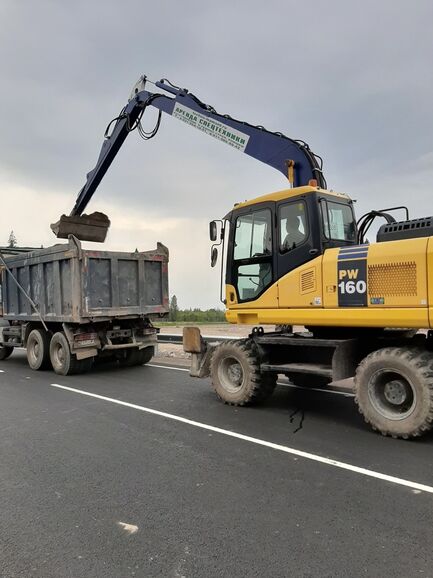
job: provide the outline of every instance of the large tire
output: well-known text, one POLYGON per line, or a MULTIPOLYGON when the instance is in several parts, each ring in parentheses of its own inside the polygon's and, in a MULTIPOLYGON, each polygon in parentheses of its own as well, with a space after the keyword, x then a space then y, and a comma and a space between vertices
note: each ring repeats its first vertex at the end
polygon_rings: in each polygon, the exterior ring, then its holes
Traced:
POLYGON ((31 369, 38 370, 46 369, 50 367, 50 360, 49 345, 50 341, 49 336, 45 330, 41 329, 33 329, 28 336, 27 341, 26 350, 28 363, 31 369))
POLYGON ((56 374, 65 376, 73 374, 80 373, 85 364, 77 360, 76 356, 71 353, 70 346, 65 334, 62 332, 57 332, 52 336, 50 344, 50 358, 53 369, 56 374))
POLYGON ((154 346, 150 346, 140 350, 137 348, 125 349, 125 357, 120 361, 121 365, 127 367, 140 366, 148 363, 152 358, 154 354, 154 346))
MULTIPOLYGON (((14 348, 9 346, 0 345, 0 361, 7 359, 12 353, 14 348)), ((0 318, 0 327, 9 327, 9 321, 0 318)))
POLYGON ((87 372, 90 371, 93 366, 94 361, 94 357, 90 357, 80 360, 76 360, 76 367, 75 371, 76 375, 77 373, 82 374, 87 372))
POLYGON ((12 353, 14 348, 13 347, 0 345, 0 361, 7 359, 12 353))
POLYGON ((154 348, 153 346, 149 346, 140 350, 141 362, 142 366, 150 362, 154 355, 154 348))
POLYGON ((213 386, 219 398, 226 404, 241 406, 263 401, 271 395, 275 389, 277 374, 261 374, 257 356, 250 341, 230 341, 217 346, 212 354, 210 365, 210 374, 213 386))
POLYGON ((433 422, 433 354, 420 349, 389 347, 370 353, 361 363, 357 369, 355 379, 355 400, 361 413, 374 430, 393 437, 407 439, 421 436, 432 428, 433 422))

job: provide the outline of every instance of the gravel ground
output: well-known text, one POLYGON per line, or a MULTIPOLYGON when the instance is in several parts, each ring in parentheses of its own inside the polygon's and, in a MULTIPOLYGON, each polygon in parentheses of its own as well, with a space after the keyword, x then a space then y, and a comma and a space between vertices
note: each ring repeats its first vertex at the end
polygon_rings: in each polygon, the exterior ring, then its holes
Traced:
MULTIPOLYGON (((196 325, 200 328, 202 336, 223 336, 246 337, 252 332, 253 325, 242 325, 226 324, 218 324, 196 325)), ((157 357, 166 358, 189 359, 191 355, 184 352, 181 345, 171 344, 159 344, 157 357)), ((184 325, 178 325, 176 326, 167 326, 161 328, 161 333, 170 334, 177 334, 182 335, 184 325)), ((267 331, 274 331, 274 326, 266 326, 267 331)), ((296 327, 295 330, 300 330, 301 328, 296 327)))
MULTIPOLYGON (((206 325, 197 325, 201 330, 202 336, 222 336, 245 337, 250 333, 253 327, 252 325, 213 324, 206 325)), ((181 345, 166 343, 168 344, 163 343, 158 345, 158 353, 156 357, 165 358, 172 358, 186 360, 190 358, 190 354, 184 352, 181 345)), ((169 326, 161 328, 161 333, 170 334, 177 334, 182 335, 184 325, 179 325, 177 326, 169 326)))
MULTIPOLYGON (((210 336, 225 335, 236 337, 245 337, 252 331, 253 325, 239 325, 224 323, 219 324, 197 324, 196 326, 200 327, 202 335, 210 336)), ((182 334, 184 325, 180 324, 175 326, 166 326, 161 328, 161 333, 172 334, 182 334)), ((269 326, 269 330, 273 330, 275 326, 269 326)))

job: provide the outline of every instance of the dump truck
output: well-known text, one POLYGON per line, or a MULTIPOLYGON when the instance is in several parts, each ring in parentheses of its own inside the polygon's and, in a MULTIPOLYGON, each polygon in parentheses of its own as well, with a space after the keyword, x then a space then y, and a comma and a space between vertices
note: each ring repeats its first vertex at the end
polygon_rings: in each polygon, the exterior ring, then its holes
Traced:
POLYGON ((140 365, 149 362, 154 354, 158 330, 151 321, 165 317, 169 310, 168 287, 168 249, 158 242, 156 250, 141 252, 114 252, 83 249, 79 240, 70 235, 68 242, 26 252, 11 250, 8 255, 0 253, 0 360, 6 360, 17 347, 25 347, 29 366, 35 371, 51 367, 57 374, 64 375, 83 372, 89 369, 96 358, 114 358, 124 365, 140 365))

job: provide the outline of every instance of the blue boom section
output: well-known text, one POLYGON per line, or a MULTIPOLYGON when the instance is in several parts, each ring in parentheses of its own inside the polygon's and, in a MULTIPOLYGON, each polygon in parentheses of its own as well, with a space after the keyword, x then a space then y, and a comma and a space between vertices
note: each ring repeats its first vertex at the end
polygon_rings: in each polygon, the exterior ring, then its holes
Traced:
MULTIPOLYGON (((95 168, 87 174, 87 180, 79 194, 71 216, 81 215, 129 133, 140 126, 141 117, 147 107, 151 106, 186 123, 211 136, 278 170, 296 186, 307 185, 311 179, 315 179, 320 187, 326 188, 326 182, 321 171, 321 159, 315 155, 303 141, 293 140, 281 134, 268 131, 262 127, 253 125, 216 112, 214 108, 205 104, 187 90, 175 87, 169 83, 161 81, 154 84, 170 94, 152 93, 145 89, 146 78, 142 77, 135 87, 133 95, 119 116, 114 120, 115 124, 111 134, 106 136, 95 168)), ((155 132, 149 136, 154 136, 155 132)))

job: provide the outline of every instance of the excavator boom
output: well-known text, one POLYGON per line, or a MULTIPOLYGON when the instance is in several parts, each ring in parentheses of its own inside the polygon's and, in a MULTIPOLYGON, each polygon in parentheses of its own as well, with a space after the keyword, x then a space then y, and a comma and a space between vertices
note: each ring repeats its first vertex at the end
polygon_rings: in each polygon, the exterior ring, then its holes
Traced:
POLYGON ((204 103, 187 90, 175 86, 165 79, 155 83, 156 88, 166 93, 151 92, 146 89, 148 81, 144 75, 136 84, 127 104, 118 116, 108 125, 103 144, 95 168, 87 174, 87 179, 77 198, 74 208, 68 217, 63 215, 58 223, 51 226, 57 237, 67 238, 70 233, 83 240, 104 241, 110 223, 108 218, 103 219, 100 213, 82 216, 86 220, 81 223, 80 218, 93 195, 129 133, 136 129, 145 140, 152 138, 158 130, 162 113, 168 114, 250 156, 280 171, 290 182, 292 186, 307 185, 313 178, 319 187, 326 188, 326 183, 322 171, 322 159, 312 152, 304 141, 291 139, 278 132, 271 132, 264 128, 217 113, 213 107, 204 103), (153 131, 146 133, 141 126, 141 118, 149 105, 159 110, 157 125, 153 131))

